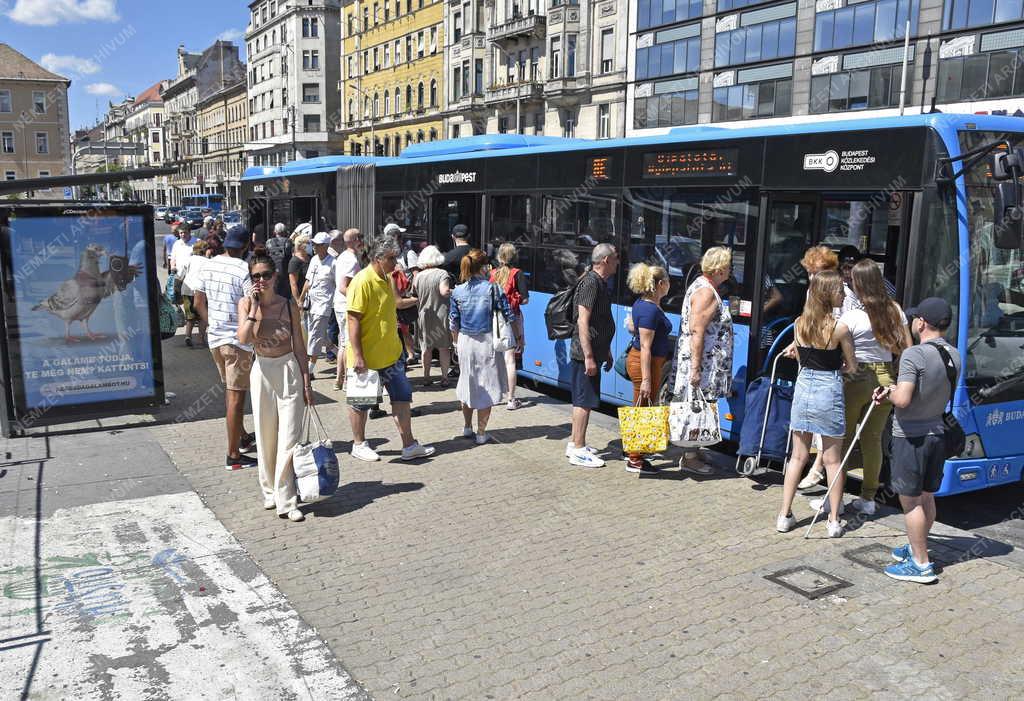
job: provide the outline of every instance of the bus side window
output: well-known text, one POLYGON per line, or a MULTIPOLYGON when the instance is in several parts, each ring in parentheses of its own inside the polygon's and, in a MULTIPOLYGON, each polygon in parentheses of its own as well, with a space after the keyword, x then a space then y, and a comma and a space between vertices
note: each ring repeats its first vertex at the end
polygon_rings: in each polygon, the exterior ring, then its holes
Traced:
POLYGON ((499 265, 496 258, 499 247, 504 243, 511 243, 517 247, 520 263, 520 267, 524 267, 537 236, 539 225, 537 214, 537 198, 526 194, 494 195, 490 197, 489 222, 489 231, 485 250, 494 265, 499 265))

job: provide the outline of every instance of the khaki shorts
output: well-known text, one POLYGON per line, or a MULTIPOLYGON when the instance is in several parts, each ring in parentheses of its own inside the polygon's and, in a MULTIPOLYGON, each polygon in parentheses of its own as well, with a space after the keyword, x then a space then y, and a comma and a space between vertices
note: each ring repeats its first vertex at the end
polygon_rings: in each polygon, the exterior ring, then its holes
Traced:
POLYGON ((247 391, 250 386, 250 373, 254 358, 252 352, 243 350, 233 344, 226 344, 210 349, 222 381, 228 390, 247 391))

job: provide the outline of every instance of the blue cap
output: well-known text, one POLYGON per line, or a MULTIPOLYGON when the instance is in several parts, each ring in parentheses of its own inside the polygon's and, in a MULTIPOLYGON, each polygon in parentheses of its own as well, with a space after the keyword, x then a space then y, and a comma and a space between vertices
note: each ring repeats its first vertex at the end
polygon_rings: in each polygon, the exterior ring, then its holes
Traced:
POLYGON ((225 248, 238 249, 243 249, 249 246, 250 240, 250 234, 247 228, 243 225, 237 224, 227 230, 223 244, 225 248))
POLYGON ((940 330, 944 330, 950 326, 952 319, 952 310, 950 304, 943 299, 935 297, 931 297, 923 300, 917 305, 906 310, 907 317, 921 318, 931 326, 940 330))

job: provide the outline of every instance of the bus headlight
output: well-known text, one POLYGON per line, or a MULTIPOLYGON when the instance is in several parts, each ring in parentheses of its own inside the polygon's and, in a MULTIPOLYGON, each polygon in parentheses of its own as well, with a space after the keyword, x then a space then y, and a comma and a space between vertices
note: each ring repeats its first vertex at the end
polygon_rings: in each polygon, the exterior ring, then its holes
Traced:
POLYGON ((959 457, 962 459, 979 458, 985 458, 985 453, 981 439, 978 434, 967 434, 965 442, 965 448, 959 457))

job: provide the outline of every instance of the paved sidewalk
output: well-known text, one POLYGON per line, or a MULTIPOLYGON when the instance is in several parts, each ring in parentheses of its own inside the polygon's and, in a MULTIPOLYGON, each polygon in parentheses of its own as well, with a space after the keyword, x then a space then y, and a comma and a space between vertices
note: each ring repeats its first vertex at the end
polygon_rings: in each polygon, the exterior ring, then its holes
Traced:
MULTIPOLYGON (((780 494, 777 478, 750 481, 731 474, 732 460, 723 456, 721 474, 710 478, 640 478, 626 473, 617 458, 601 471, 570 467, 563 456, 569 410, 560 402, 527 392, 529 407, 515 413, 496 407, 491 429, 495 442, 479 448, 460 437, 461 419, 453 391, 417 391, 414 402, 425 414, 413 420, 416 437, 439 448, 438 458, 414 464, 400 463, 397 433, 390 419, 371 421, 367 435, 384 460, 372 465, 351 460, 343 405, 330 379, 318 379, 321 412, 341 457, 342 485, 334 499, 311 507, 305 524, 286 523, 261 510, 255 471, 223 471, 223 423, 215 418, 221 399, 198 411, 199 420, 146 429, 225 526, 365 688, 377 698, 636 698, 640 699, 806 697, 1009 697, 1019 695, 1024 605, 1020 552, 946 528, 934 541, 933 553, 942 565, 939 584, 928 587, 894 582, 880 573, 891 548, 904 542, 901 517, 891 515, 864 522, 840 539, 828 540, 821 525, 811 539, 773 531, 780 494), (792 569, 789 583, 814 589, 837 583, 843 587, 812 600, 765 577, 792 569)), ((186 351, 177 339, 165 344, 170 368, 194 367, 191 393, 172 408, 185 414, 215 379, 206 351, 186 351)), ((611 417, 596 417, 590 444, 616 454, 617 433, 611 417)), ((812 513, 801 498, 794 508, 803 526, 812 513)))

